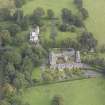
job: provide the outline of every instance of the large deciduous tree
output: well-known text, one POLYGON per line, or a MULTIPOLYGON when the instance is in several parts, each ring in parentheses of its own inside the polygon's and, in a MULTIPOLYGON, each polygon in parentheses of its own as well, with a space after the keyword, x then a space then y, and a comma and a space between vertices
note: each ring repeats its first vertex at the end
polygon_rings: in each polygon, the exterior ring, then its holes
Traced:
POLYGON ((72 15, 71 10, 67 9, 68 8, 63 8, 62 11, 62 15, 61 15, 63 22, 64 23, 68 24, 70 21, 71 19, 72 21, 72 15))
POLYGON ((16 8, 21 8, 24 3, 25 5, 26 0, 14 0, 14 1, 16 8))
POLYGON ((51 18, 49 19, 54 18, 54 11, 52 9, 48 9, 47 12, 48 19, 49 18, 51 18))
POLYGON ((97 41, 94 37, 92 33, 88 32, 83 32, 81 36, 79 37, 79 41, 81 45, 82 48, 90 50, 93 48, 95 49, 97 45, 97 41))
POLYGON ((0 37, 1 45, 4 46, 8 44, 10 44, 12 39, 11 40, 10 32, 7 30, 2 30, 0 33, 0 37))
POLYGON ((83 7, 83 0, 74 0, 74 2, 79 9, 83 7))
POLYGON ((42 19, 43 21, 43 17, 45 14, 45 10, 44 12, 43 8, 39 7, 35 9, 31 17, 33 23, 37 25, 42 25, 43 24, 42 19))
POLYGON ((14 36, 19 32, 21 31, 21 27, 20 26, 16 24, 13 24, 9 26, 8 29, 12 36, 14 36))
POLYGON ((89 17, 89 13, 88 12, 85 8, 81 8, 80 11, 82 15, 82 18, 85 19, 89 17))

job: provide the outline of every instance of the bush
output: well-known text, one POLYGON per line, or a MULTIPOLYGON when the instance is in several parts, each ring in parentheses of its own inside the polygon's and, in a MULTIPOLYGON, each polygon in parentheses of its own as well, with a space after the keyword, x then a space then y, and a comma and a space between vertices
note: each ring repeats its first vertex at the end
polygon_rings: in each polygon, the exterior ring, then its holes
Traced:
POLYGON ((39 7, 35 9, 31 17, 32 23, 37 25, 42 26, 43 24, 43 18, 45 14, 45 12, 43 8, 39 7))
POLYGON ((52 105, 64 105, 64 101, 62 96, 57 95, 55 96, 54 96, 52 101, 52 105))
POLYGON ((73 70, 72 68, 72 72, 74 75, 78 75, 81 74, 81 69, 79 68, 74 68, 73 70))
POLYGON ((67 30, 67 26, 68 28, 67 24, 61 24, 60 28, 59 28, 62 32, 66 32, 67 30))
POLYGON ((65 24, 61 24, 59 28, 61 30, 59 31, 66 32, 75 32, 75 26, 73 25, 65 24))
POLYGON ((45 82, 48 81, 52 81, 53 79, 53 78, 50 71, 44 71, 42 74, 42 78, 45 82))
POLYGON ((105 45, 102 45, 100 48, 100 52, 103 53, 105 53, 105 45))
POLYGON ((26 0, 14 0, 14 1, 16 8, 21 8, 26 2, 26 0))
POLYGON ((49 9, 47 11, 47 15, 49 19, 50 17, 50 19, 54 17, 54 13, 53 10, 49 9))
POLYGON ((21 28, 24 30, 28 30, 29 26, 29 21, 27 16, 24 16, 22 20, 21 21, 21 28))
POLYGON ((72 25, 75 25, 77 27, 83 27, 84 25, 83 20, 78 16, 74 16, 74 24, 72 25))
POLYGON ((89 17, 88 11, 84 8, 81 8, 80 11, 82 15, 83 19, 85 19, 89 17))
POLYGON ((94 49, 95 49, 97 45, 97 41, 94 37, 92 33, 88 32, 83 32, 81 36, 77 39, 80 39, 78 40, 81 45, 81 48, 89 50, 94 49))
POLYGON ((75 32, 76 31, 76 27, 72 25, 70 30, 72 31, 70 32, 75 32))
POLYGON ((74 0, 74 4, 76 4, 76 5, 79 9, 83 7, 83 0, 74 0))

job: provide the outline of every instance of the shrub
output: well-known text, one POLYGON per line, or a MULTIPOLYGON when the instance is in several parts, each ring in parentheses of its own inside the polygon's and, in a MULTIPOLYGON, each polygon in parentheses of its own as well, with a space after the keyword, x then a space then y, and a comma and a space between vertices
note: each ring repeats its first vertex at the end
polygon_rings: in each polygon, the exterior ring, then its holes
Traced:
POLYGON ((52 101, 52 105, 64 105, 64 101, 62 96, 58 95, 54 96, 52 101))
POLYGON ((47 12, 48 19, 49 17, 50 19, 54 17, 54 13, 52 9, 48 9, 47 12))

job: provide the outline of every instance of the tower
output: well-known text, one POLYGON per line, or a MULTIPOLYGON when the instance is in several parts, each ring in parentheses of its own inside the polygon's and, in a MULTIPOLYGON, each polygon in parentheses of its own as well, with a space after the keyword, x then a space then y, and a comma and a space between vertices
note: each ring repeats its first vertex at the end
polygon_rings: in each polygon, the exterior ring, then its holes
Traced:
POLYGON ((30 34, 30 41, 34 43, 38 43, 39 41, 39 30, 40 32, 39 27, 38 25, 35 29, 36 30, 31 31, 30 34))
POLYGON ((76 51, 76 63, 81 63, 80 52, 81 51, 76 51))
POLYGON ((51 52, 49 57, 50 61, 50 65, 53 66, 56 64, 56 57, 54 53, 52 52, 51 52))

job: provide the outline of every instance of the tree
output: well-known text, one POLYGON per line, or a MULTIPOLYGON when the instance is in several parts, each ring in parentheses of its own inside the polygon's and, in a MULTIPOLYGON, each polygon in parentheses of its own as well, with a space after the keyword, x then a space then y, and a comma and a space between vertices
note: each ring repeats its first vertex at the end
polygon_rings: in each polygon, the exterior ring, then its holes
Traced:
POLYGON ((37 17, 43 17, 45 14, 45 10, 44 12, 43 8, 39 7, 34 10, 33 15, 37 17))
MULTIPOLYGON (((0 84, 3 84, 4 76, 4 72, 3 74, 4 68, 2 64, 0 64, 0 84)), ((0 94, 0 100, 2 98, 0 94)))
POLYGON ((11 16, 11 13, 9 9, 7 8, 1 8, 0 11, 0 20, 9 20, 11 16))
POLYGON ((64 23, 69 24, 70 21, 72 16, 71 10, 67 9, 68 8, 63 8, 62 11, 62 15, 61 15, 63 22, 64 23))
POLYGON ((22 99, 19 99, 21 98, 16 95, 14 95, 10 100, 11 105, 29 105, 29 104, 22 101, 22 99))
MULTIPOLYGON (((16 35, 13 39, 13 45, 17 46, 18 47, 22 46, 23 43, 27 42, 27 37, 25 37, 26 33, 18 33, 20 34, 16 34, 16 35)), ((22 51, 20 48, 20 53, 22 51)))
POLYGON ((16 8, 21 8, 24 3, 25 5, 26 0, 14 0, 16 8))
POLYGON ((74 0, 74 2, 79 9, 83 7, 83 0, 74 0))
POLYGON ((38 47, 40 48, 32 48, 33 52, 33 56, 31 56, 33 62, 35 66, 37 66, 43 63, 43 59, 47 57, 47 53, 45 49, 42 47, 38 47))
POLYGON ((0 100, 0 105, 12 105, 6 100, 2 100, 1 102, 0 100))
POLYGON ((81 8, 80 11, 82 15, 83 19, 85 19, 89 17, 88 11, 84 8, 81 8))
POLYGON ((60 29, 62 32, 66 32, 68 27, 68 25, 66 24, 61 24, 60 29))
POLYGON ((52 9, 48 9, 47 11, 47 15, 49 19, 54 18, 54 11, 52 9))
POLYGON ((11 24, 13 25, 10 25, 8 29, 12 36, 15 36, 17 33, 21 31, 21 30, 20 26, 16 24, 11 24))
POLYGON ((23 59, 22 70, 23 71, 29 71, 31 74, 33 69, 33 64, 31 59, 27 56, 23 59))
POLYGON ((80 27, 84 26, 84 24, 81 18, 77 16, 74 16, 73 20, 75 20, 73 22, 76 27, 80 27))
POLYGON ((51 74, 47 72, 43 72, 41 76, 42 76, 43 81, 47 82, 45 81, 49 82, 47 81, 52 81, 53 79, 53 78, 51 74))
POLYGON ((29 26, 29 21, 27 16, 24 16, 21 22, 21 27, 23 30, 27 30, 29 26))
POLYGON ((56 29, 56 22, 55 24, 56 20, 54 19, 52 19, 51 26, 51 35, 50 36, 52 40, 52 47, 55 47, 56 43, 57 30, 56 29))
POLYGON ((52 105, 64 105, 64 101, 62 96, 57 95, 55 96, 54 97, 52 101, 52 105))
POLYGON ((9 76, 9 77, 11 84, 13 80, 15 76, 16 71, 15 73, 15 68, 13 64, 9 63, 5 66, 5 75, 9 76))
POLYGON ((92 33, 88 32, 83 32, 81 36, 79 37, 79 41, 81 45, 82 48, 90 50, 93 48, 95 49, 97 45, 97 41, 94 37, 92 33))
POLYGON ((79 42, 78 44, 76 41, 69 38, 66 39, 61 42, 61 47, 66 48, 72 48, 76 49, 76 50, 80 48, 79 42))
POLYGON ((45 14, 44 10, 42 10, 44 9, 39 7, 35 9, 31 17, 33 23, 37 25, 42 25, 43 23, 42 24, 42 19, 45 14))
POLYGON ((13 96, 15 92, 15 88, 10 84, 9 83, 5 83, 2 87, 2 91, 4 95, 5 98, 6 96, 6 99, 10 99, 11 97, 12 96, 13 96))
POLYGON ((13 17, 13 18, 16 22, 17 24, 21 24, 21 22, 23 18, 23 11, 21 9, 17 9, 14 14, 13 17))
POLYGON ((6 63, 11 63, 17 65, 21 63, 21 57, 20 53, 19 53, 15 51, 11 50, 12 51, 8 51, 4 52, 2 60, 3 59, 4 59, 6 63))
POLYGON ((0 33, 1 46, 2 44, 3 46, 11 43, 11 39, 10 32, 7 30, 2 30, 0 33))
POLYGON ((28 84, 28 83, 25 79, 25 78, 24 74, 17 72, 16 74, 16 78, 14 79, 13 84, 17 89, 18 90, 21 88, 25 88, 28 84))
POLYGON ((63 9, 62 10, 62 17, 63 25, 67 27, 68 29, 69 26, 73 26, 73 25, 77 27, 79 27, 83 26, 83 22, 81 18, 78 16, 72 14, 71 10, 70 10, 66 8, 65 8, 63 9))
POLYGON ((101 46, 99 50, 100 50, 101 53, 105 53, 105 44, 101 46))

